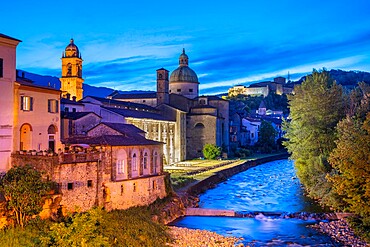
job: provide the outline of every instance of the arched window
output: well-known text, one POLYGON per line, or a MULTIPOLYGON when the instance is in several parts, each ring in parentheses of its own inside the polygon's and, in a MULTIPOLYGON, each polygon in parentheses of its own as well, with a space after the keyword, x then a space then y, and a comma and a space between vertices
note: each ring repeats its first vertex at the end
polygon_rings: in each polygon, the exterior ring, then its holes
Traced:
POLYGON ((66 76, 72 76, 72 66, 69 62, 69 64, 67 64, 67 72, 66 76))
POLYGON ((132 169, 133 171, 137 171, 137 167, 138 169, 137 164, 137 156, 135 152, 132 156, 132 161, 131 159, 132 165, 132 169))
POLYGON ((50 125, 48 128, 48 134, 56 134, 56 129, 54 125, 50 125))
POLYGON ((116 179, 123 179, 127 178, 127 168, 125 168, 125 167, 127 163, 127 155, 125 151, 125 150, 120 149, 122 150, 118 150, 117 154, 116 169, 116 179))
POLYGON ((123 160, 117 160, 117 174, 124 174, 124 165, 125 161, 123 160))
POLYGON ((144 152, 143 159, 143 168, 145 169, 149 168, 147 167, 148 163, 148 156, 147 152, 144 152))
POLYGON ((153 171, 156 175, 158 168, 158 155, 157 151, 155 151, 153 157, 153 171))
POLYGON ((205 128, 204 124, 200 123, 197 123, 195 126, 195 128, 205 128))
POLYGON ((48 128, 48 149, 53 152, 55 152, 55 137, 56 131, 57 131, 55 126, 54 125, 50 125, 48 128))

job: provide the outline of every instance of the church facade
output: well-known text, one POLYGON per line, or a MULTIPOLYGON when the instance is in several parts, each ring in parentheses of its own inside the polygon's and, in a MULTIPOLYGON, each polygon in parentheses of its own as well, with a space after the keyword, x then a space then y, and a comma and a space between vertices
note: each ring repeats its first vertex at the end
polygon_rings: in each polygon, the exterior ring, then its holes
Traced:
MULTIPOLYGON (((229 143, 229 102, 216 96, 199 96, 199 81, 196 73, 189 66, 189 58, 184 49, 179 57, 179 66, 169 75, 169 71, 163 68, 157 70, 157 91, 155 94, 151 93, 137 95, 135 94, 121 94, 116 91, 106 98, 122 101, 138 103, 144 104, 149 101, 152 106, 156 104, 156 108, 161 110, 163 115, 168 115, 167 109, 172 109, 173 112, 184 113, 175 119, 179 129, 186 132, 185 139, 178 141, 184 149, 184 155, 182 160, 203 157, 202 150, 205 144, 213 144, 222 147, 224 153, 228 153, 229 143)), ((184 139, 184 136, 179 137, 184 139)))

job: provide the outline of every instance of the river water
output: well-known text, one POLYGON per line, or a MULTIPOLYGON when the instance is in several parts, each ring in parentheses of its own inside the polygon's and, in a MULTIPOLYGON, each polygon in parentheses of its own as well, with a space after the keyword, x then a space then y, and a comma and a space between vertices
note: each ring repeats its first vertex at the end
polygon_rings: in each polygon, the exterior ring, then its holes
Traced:
POLYGON ((226 236, 243 237, 242 241, 245 245, 254 246, 342 246, 332 241, 329 237, 318 232, 308 226, 318 222, 314 220, 286 219, 282 217, 270 216, 265 216, 273 212, 284 213, 307 212, 313 213, 318 212, 322 212, 322 209, 314 202, 304 196, 304 192, 300 183, 296 175, 293 162, 289 160, 279 160, 260 165, 233 176, 226 181, 207 191, 200 196, 200 208, 225 209, 230 209, 239 212, 259 212, 256 217, 252 218, 214 217, 206 217, 188 216, 174 222, 173 225, 183 227, 213 231, 226 236))

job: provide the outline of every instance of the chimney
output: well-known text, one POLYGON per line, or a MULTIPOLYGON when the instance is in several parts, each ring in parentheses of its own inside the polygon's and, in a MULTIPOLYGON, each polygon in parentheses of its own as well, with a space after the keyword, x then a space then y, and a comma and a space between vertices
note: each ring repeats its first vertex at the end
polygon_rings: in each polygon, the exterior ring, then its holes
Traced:
POLYGON ((76 101, 76 96, 73 96, 72 99, 75 103, 76 101))
POLYGON ((66 97, 69 101, 70 99, 71 94, 67 93, 66 96, 66 97))

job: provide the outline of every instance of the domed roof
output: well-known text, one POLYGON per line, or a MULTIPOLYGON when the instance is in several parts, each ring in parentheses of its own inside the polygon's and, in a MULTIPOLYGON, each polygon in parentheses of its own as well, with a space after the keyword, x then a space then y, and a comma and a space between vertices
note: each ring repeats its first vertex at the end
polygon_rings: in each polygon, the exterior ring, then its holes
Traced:
POLYGON ((170 83, 173 82, 189 82, 198 83, 198 78, 196 74, 192 69, 187 66, 180 66, 172 72, 170 76, 170 83))
POLYGON ((78 47, 74 44, 74 40, 72 39, 71 38, 70 43, 65 49, 65 57, 78 57, 80 56, 78 47))
POLYGON ((182 82, 199 83, 198 80, 197 74, 190 68, 188 66, 188 57, 185 53, 185 49, 183 49, 183 53, 180 55, 179 60, 179 67, 172 72, 170 76, 170 83, 173 82, 182 82))

